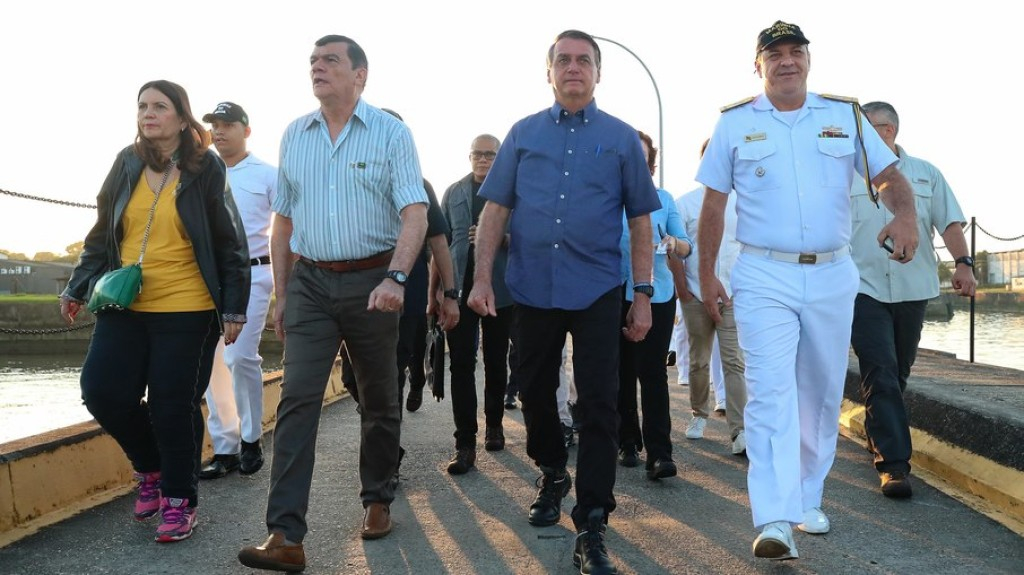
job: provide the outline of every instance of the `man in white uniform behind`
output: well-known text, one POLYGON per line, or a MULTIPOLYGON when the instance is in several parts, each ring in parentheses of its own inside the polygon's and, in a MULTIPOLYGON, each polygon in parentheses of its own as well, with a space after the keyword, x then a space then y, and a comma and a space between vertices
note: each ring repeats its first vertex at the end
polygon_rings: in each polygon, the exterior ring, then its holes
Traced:
POLYGON ((264 463, 261 444, 263 411, 263 394, 262 359, 258 350, 269 307, 273 283, 269 252, 269 233, 271 222, 271 207, 277 191, 277 169, 257 158, 246 150, 246 140, 251 132, 248 115, 240 106, 231 102, 221 102, 213 112, 204 116, 203 121, 211 124, 214 145, 227 167, 228 181, 246 232, 252 268, 251 289, 247 315, 251 319, 244 326, 237 340, 230 346, 219 343, 209 386, 206 393, 209 415, 207 423, 215 454, 200 470, 200 479, 220 478, 235 470, 246 475, 257 472, 264 463))

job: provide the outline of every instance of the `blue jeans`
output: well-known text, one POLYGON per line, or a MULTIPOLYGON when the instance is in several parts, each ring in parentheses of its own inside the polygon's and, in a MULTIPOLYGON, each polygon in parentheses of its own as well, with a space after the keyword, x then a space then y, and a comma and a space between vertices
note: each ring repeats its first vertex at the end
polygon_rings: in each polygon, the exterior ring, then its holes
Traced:
POLYGON ((215 311, 157 313, 128 311, 100 313, 82 370, 81 385, 83 402, 95 419, 118 443, 138 473, 160 471, 162 497, 186 498, 192 507, 198 504, 198 479, 204 432, 204 424, 200 403, 209 382, 215 350, 220 334, 220 327, 215 311))

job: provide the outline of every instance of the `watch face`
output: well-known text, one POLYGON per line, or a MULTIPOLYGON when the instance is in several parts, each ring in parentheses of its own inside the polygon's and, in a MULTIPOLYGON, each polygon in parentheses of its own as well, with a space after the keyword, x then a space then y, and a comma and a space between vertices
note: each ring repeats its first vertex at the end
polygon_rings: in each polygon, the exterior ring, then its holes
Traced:
POLYGON ((401 285, 405 284, 407 280, 407 274, 401 271, 397 270, 388 270, 387 277, 391 279, 397 283, 401 285))

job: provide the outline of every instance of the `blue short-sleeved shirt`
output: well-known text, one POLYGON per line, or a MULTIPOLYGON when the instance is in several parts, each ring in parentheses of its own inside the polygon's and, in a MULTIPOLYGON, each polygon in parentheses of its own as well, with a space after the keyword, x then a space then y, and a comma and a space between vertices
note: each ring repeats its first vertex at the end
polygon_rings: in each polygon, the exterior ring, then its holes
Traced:
MULTIPOLYGON (((662 206, 650 214, 654 255, 653 264, 653 279, 654 295, 651 299, 651 303, 664 303, 670 301, 674 295, 675 286, 671 271, 668 266, 666 253, 661 253, 656 249, 661 239, 659 231, 688 243, 693 247, 694 242, 687 234, 675 201, 667 191, 658 188, 657 193, 662 206)), ((632 273, 630 235, 627 222, 623 216, 623 234, 619 244, 622 256, 621 281, 626 285, 625 297, 629 301, 633 301, 633 280, 632 273)))
POLYGON ((543 309, 581 310, 590 306, 597 298, 620 284, 621 257, 619 241, 623 231, 622 210, 630 218, 645 215, 661 207, 636 131, 631 126, 602 111, 592 102, 584 109, 571 115, 558 104, 518 121, 509 132, 478 195, 511 210, 509 260, 505 279, 515 302, 543 309))
POLYGON ((850 190, 854 173, 864 174, 862 147, 866 149, 870 178, 874 177, 897 160, 865 118, 862 122, 863 147, 857 136, 856 116, 850 103, 827 99, 808 92, 803 108, 792 112, 779 112, 764 94, 745 104, 724 112, 720 118, 701 162, 696 179, 709 188, 726 194, 733 190, 738 194, 736 238, 743 244, 791 253, 825 252, 839 249, 850 243, 850 190))

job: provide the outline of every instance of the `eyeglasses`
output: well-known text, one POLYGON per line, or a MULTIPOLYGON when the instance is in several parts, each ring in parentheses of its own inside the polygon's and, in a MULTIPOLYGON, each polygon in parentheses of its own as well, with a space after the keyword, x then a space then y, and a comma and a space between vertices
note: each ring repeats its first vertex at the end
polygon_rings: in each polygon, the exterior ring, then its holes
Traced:
POLYGON ((496 156, 496 152, 492 151, 483 151, 473 150, 470 155, 472 159, 478 160, 481 159, 493 160, 496 156))

